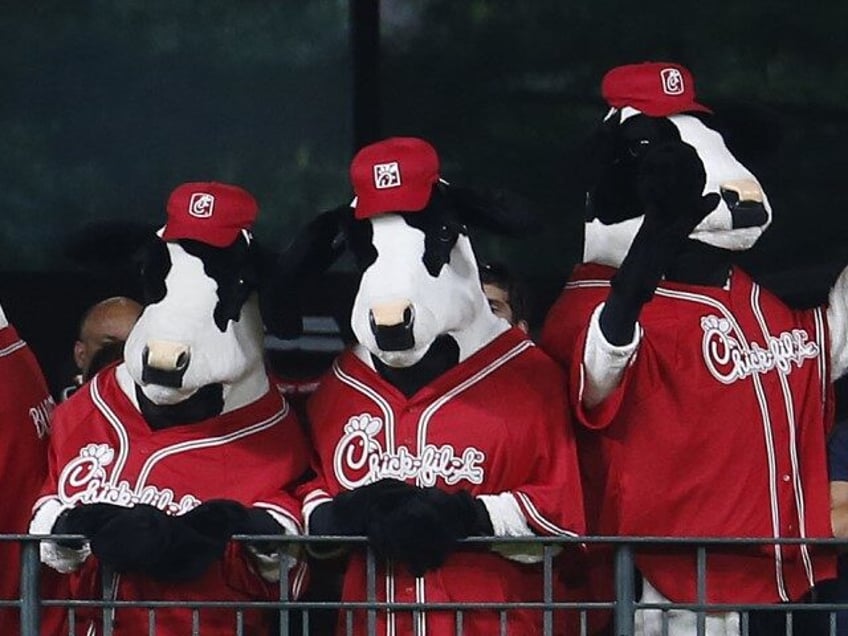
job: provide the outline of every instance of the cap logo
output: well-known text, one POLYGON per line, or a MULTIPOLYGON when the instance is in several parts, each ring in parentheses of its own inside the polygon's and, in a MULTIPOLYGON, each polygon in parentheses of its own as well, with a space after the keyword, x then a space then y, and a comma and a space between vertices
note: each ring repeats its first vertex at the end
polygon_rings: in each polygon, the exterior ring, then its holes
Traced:
POLYGON ((666 68, 661 71, 662 89, 665 94, 670 95, 680 95, 684 93, 685 89, 682 73, 678 69, 674 68, 666 68))
POLYGON ((393 188, 401 186, 401 178, 399 165, 397 161, 387 163, 375 164, 373 168, 374 184, 376 189, 384 189, 393 188))
POLYGON ((207 218, 212 216, 214 209, 215 201, 215 197, 211 194, 199 192, 192 193, 189 203, 188 212, 191 216, 198 218, 207 218))

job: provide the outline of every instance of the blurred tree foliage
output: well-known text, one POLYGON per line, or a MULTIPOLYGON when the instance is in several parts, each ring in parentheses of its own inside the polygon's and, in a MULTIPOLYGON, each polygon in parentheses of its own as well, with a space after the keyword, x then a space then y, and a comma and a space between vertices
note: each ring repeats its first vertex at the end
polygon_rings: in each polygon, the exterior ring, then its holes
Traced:
MULTIPOLYGON (((700 98, 728 122, 735 142, 767 188, 776 213, 772 229, 746 259, 749 267, 766 278, 781 272, 811 270, 817 284, 826 286, 848 259, 848 220, 841 190, 848 165, 845 149, 848 141, 848 53, 844 44, 844 28, 848 21, 848 3, 829 0, 807 7, 785 0, 721 2, 666 0, 632 3, 604 0, 589 2, 482 0, 383 1, 384 47, 385 133, 416 133, 432 139, 443 155, 446 177, 504 184, 530 197, 546 220, 544 234, 511 243, 486 241, 483 250, 488 257, 506 259, 531 276, 564 275, 580 254, 583 188, 576 178, 580 142, 607 112, 598 90, 603 72, 618 64, 650 60, 674 60, 686 64, 695 74, 700 98)), ((783 287, 810 284, 783 276, 783 287)))
POLYGON ((308 2, 92 0, 74 1, 4 2, 0 11, 0 52, 4 98, 0 104, 0 201, 3 207, 1 269, 62 269, 73 265, 62 258, 65 242, 88 222, 107 219, 159 224, 164 221, 164 201, 171 189, 182 181, 215 179, 241 184, 255 194, 262 206, 256 234, 270 236, 273 243, 325 205, 333 205, 349 191, 342 176, 349 160, 351 135, 347 3, 343 0, 316 0, 308 2))

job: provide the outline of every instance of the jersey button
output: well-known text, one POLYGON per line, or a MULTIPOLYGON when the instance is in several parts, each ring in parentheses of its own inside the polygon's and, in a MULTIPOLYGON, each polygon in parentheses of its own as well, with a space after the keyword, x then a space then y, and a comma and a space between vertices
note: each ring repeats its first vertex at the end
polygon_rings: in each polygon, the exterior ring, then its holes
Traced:
POLYGON ((790 479, 790 475, 786 474, 785 473, 782 477, 783 481, 785 482, 789 482, 791 478, 790 479))

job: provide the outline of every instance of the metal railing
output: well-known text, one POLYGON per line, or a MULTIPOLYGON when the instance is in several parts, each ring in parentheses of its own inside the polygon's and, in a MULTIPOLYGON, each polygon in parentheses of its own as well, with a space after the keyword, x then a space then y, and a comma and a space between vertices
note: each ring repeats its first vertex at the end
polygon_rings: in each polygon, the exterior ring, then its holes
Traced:
MULTIPOLYGON (((113 578, 105 573, 101 599, 41 598, 39 543, 45 536, 16 534, 0 535, 0 541, 15 541, 21 544, 20 599, 0 599, 0 608, 17 608, 20 612, 21 636, 39 636, 43 608, 60 607, 67 611, 67 634, 75 635, 78 627, 77 612, 83 608, 96 608, 100 615, 100 635, 112 636, 114 612, 123 607, 148 609, 148 633, 156 635, 156 609, 179 607, 192 611, 192 636, 204 636, 199 613, 205 608, 230 608, 234 615, 233 635, 245 636, 244 613, 250 610, 262 610, 274 615, 276 624, 271 633, 286 636, 318 634, 311 619, 316 615, 339 614, 348 634, 354 633, 353 616, 354 612, 365 612, 367 617, 365 634, 377 636, 377 614, 388 612, 427 613, 448 611, 454 614, 455 634, 462 634, 465 617, 471 612, 486 610, 500 615, 501 634, 508 636, 508 620, 510 611, 525 610, 541 613, 542 636, 556 635, 553 617, 556 612, 574 612, 578 617, 576 634, 591 635, 588 615, 593 612, 609 612, 614 636, 633 636, 636 611, 654 609, 662 611, 663 635, 668 633, 669 611, 688 610, 696 614, 696 635, 706 635, 706 615, 717 612, 739 612, 741 636, 749 636, 748 613, 760 610, 779 610, 785 614, 785 635, 793 635, 792 615, 809 612, 826 612, 827 629, 820 636, 837 636, 837 611, 848 611, 848 604, 843 602, 795 602, 776 605, 743 603, 713 604, 707 602, 706 565, 709 551, 766 545, 808 545, 835 549, 846 544, 843 540, 823 539, 616 537, 576 537, 471 538, 463 541, 470 549, 475 544, 537 544, 542 548, 543 600, 532 602, 418 603, 377 601, 377 560, 363 538, 325 537, 235 536, 236 541, 266 541, 284 544, 350 544, 366 550, 366 585, 364 601, 290 599, 287 575, 280 576, 279 597, 275 601, 259 600, 246 602, 216 601, 115 600, 110 584, 113 578), (692 603, 641 603, 636 597, 634 550, 657 547, 695 549, 696 558, 697 596, 692 603), (554 560, 561 547, 605 544, 614 550, 614 598, 607 600, 564 601, 554 597, 554 560)), ((83 537, 55 535, 49 538, 79 539, 83 537)), ((279 567, 285 569, 281 555, 279 567)))

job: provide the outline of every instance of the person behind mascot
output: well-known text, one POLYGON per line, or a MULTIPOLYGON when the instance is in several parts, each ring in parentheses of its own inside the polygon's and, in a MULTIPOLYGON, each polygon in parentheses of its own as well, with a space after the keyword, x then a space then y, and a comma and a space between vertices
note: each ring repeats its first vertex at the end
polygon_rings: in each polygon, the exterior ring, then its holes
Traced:
POLYGON ((301 534, 300 501, 294 497, 294 485, 307 469, 309 453, 306 439, 292 410, 269 380, 263 361, 263 328, 256 294, 261 274, 255 241, 249 231, 259 209, 253 197, 240 187, 216 182, 195 182, 179 185, 167 199, 167 223, 146 245, 143 268, 145 307, 126 341, 124 361, 106 367, 56 409, 48 472, 29 527, 34 534, 84 534, 87 540, 62 539, 41 541, 41 561, 70 577, 76 599, 100 599, 107 588, 117 601, 171 601, 151 615, 145 606, 119 607, 112 612, 86 607, 76 609, 76 623, 90 635, 103 631, 119 636, 187 634, 197 620, 202 634, 216 635, 241 633, 265 636, 271 623, 262 611, 215 607, 192 610, 180 602, 274 600, 279 597, 282 577, 296 597, 305 576, 303 561, 282 546, 256 542, 230 542, 232 534, 301 534))
MULTIPOLYGON (((800 311, 791 308, 731 263, 736 252, 750 248, 771 222, 771 207, 759 181, 731 154, 708 109, 696 101, 693 78, 687 69, 676 63, 646 63, 620 66, 605 74, 601 90, 611 110, 586 147, 587 206, 584 257, 546 318, 541 344, 567 371, 577 418, 587 429, 581 449, 593 534, 616 535, 755 537, 826 537, 831 534, 825 440, 832 418, 832 383, 848 366, 848 273, 842 272, 831 292, 829 306, 800 311)), ((752 549, 710 547, 706 563, 706 600, 711 603, 771 603, 802 599, 816 582, 834 576, 834 558, 807 546, 766 544, 752 549)), ((695 548, 688 550, 638 550, 634 557, 644 580, 642 601, 695 602, 697 595, 695 548)), ((737 612, 707 614, 707 635, 739 633, 737 612)), ((669 611, 669 634, 695 634, 697 619, 691 611, 669 611)), ((637 634, 662 634, 662 616, 658 610, 637 611, 637 634)), ((759 626, 751 613, 750 634, 783 633, 783 626, 759 626)))
MULTIPOLYGON (((439 161, 434 147, 420 138, 392 137, 361 148, 350 165, 356 201, 323 214, 310 224, 287 254, 302 254, 294 261, 317 262, 304 255, 331 254, 334 246, 346 245, 355 257, 360 279, 350 321, 359 343, 340 356, 306 406, 314 446, 316 479, 304 488, 304 512, 309 534, 366 536, 378 555, 376 595, 379 602, 468 604, 462 608, 462 633, 468 636, 497 634, 502 630, 500 611, 474 608, 480 602, 543 601, 543 566, 540 546, 508 544, 457 551, 457 540, 471 536, 509 537, 574 535, 583 531, 582 495, 572 429, 567 413, 562 372, 519 330, 492 312, 482 289, 466 225, 475 224, 506 231, 524 222, 498 199, 447 184, 439 178, 439 161)), ((377 632, 455 634, 457 619, 453 611, 401 611, 377 611, 377 632)), ((346 602, 366 600, 365 552, 356 549, 350 557, 341 597, 346 602)), ((542 611, 524 608, 506 611, 506 630, 516 636, 543 633, 542 611)), ((352 618, 354 633, 367 633, 366 612, 341 609, 337 632, 344 634, 352 618)), ((555 616, 557 634, 565 619, 555 616)))

